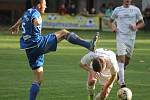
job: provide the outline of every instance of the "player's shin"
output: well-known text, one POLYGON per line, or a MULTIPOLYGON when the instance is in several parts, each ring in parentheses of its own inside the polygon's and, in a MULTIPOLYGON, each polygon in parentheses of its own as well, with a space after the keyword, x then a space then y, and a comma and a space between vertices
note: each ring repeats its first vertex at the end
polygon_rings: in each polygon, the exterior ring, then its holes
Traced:
POLYGON ((122 85, 120 86, 125 85, 124 76, 124 63, 118 62, 119 70, 118 74, 119 76, 119 84, 122 85))
POLYGON ((36 97, 39 91, 40 85, 39 83, 35 82, 33 83, 32 84, 32 85, 30 89, 30 95, 29 100, 36 100, 36 97))
POLYGON ((77 35, 75 33, 71 32, 71 34, 70 32, 66 39, 68 41, 73 44, 76 44, 84 47, 88 49, 90 48, 90 42, 86 41, 82 39, 77 35))
POLYGON ((88 100, 94 100, 94 96, 95 84, 91 85, 90 86, 87 82, 87 88, 88 96, 88 100))

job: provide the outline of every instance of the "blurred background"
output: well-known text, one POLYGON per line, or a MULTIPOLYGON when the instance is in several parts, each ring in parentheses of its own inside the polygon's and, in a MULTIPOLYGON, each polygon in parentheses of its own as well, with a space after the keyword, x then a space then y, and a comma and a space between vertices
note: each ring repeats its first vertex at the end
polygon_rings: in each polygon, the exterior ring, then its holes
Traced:
MULTIPOLYGON (((115 7, 121 5, 122 1, 123 0, 46 0, 47 2, 47 6, 46 13, 52 14, 51 13, 55 14, 56 18, 61 17, 66 17, 68 20, 68 16, 67 18, 66 15, 73 18, 70 18, 71 22, 75 22, 76 21, 72 21, 78 16, 82 19, 80 16, 86 16, 86 20, 87 20, 91 21, 88 23, 91 23, 93 21, 88 19, 97 16, 99 20, 96 20, 96 26, 94 29, 92 25, 91 29, 109 30, 107 28, 107 21, 115 7)), ((21 16, 26 9, 32 7, 33 0, 0 0, 0 27, 5 26, 9 26, 15 23, 20 16, 21 18, 21 16)), ((133 4, 139 7, 143 14, 146 25, 144 29, 146 30, 144 31, 149 31, 150 29, 150 0, 133 0, 133 4)), ((71 29, 83 29, 81 28, 75 28, 71 26, 71 25, 68 21, 69 25, 69 29, 73 28, 71 29)), ((55 24, 59 25, 58 24, 58 20, 55 20, 55 24)), ((67 28, 63 26, 59 26, 61 27, 56 27, 59 28, 67 28)), ((50 26, 46 28, 56 28, 50 26)), ((47 17, 52 15, 46 15, 47 17)), ((51 23, 49 22, 48 24, 50 25, 51 23)), ((82 25, 80 26, 84 26, 86 25, 82 25)), ((89 25, 88 28, 89 29, 90 29, 89 25)), ((75 25, 77 24, 72 24, 75 25)), ((85 29, 87 28, 82 28, 85 29)), ((45 18, 44 20, 46 20, 45 18)))
MULTIPOLYGON (((115 36, 116 34, 112 33, 108 27, 108 21, 111 14, 115 7, 121 5, 122 0, 47 0, 47 5, 46 14, 42 15, 43 21, 43 29, 42 33, 48 34, 50 32, 54 32, 58 29, 65 28, 75 32, 81 37, 85 39, 90 40, 95 32, 100 31, 101 35, 96 47, 101 47, 110 49, 116 52, 116 43, 115 36)), ((18 34, 12 36, 8 30, 23 14, 26 9, 32 7, 32 0, 0 0, 0 66, 0 100, 28 100, 28 94, 30 83, 31 85, 32 74, 29 67, 24 51, 19 49, 19 39, 21 34, 21 30, 18 34)), ((86 87, 87 73, 79 68, 79 62, 81 58, 88 51, 79 46, 73 45, 65 41, 61 41, 63 42, 59 44, 57 52, 50 53, 46 55, 44 68, 45 68, 44 80, 38 100, 83 100, 83 98, 87 98, 86 87)), ((145 22, 145 26, 142 30, 138 31, 133 59, 132 60, 126 71, 126 77, 128 87, 132 89, 133 95, 133 100, 150 100, 150 94, 149 96, 150 88, 150 78, 146 77, 150 75, 150 63, 149 59, 150 55, 150 0, 132 0, 134 5, 139 7, 143 15, 145 22)), ((115 84, 109 96, 108 100, 116 100, 116 95, 119 85, 115 84)), ((95 92, 99 91, 99 87, 95 92)))

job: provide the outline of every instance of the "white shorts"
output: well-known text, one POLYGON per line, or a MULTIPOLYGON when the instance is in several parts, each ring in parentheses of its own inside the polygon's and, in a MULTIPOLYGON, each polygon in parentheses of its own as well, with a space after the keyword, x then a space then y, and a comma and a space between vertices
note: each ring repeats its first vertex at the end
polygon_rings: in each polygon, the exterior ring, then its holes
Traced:
POLYGON ((116 41, 117 39, 116 47, 117 45, 117 55, 125 55, 131 58, 131 57, 133 53, 135 41, 136 40, 131 38, 127 35, 119 35, 121 36, 117 36, 116 41))

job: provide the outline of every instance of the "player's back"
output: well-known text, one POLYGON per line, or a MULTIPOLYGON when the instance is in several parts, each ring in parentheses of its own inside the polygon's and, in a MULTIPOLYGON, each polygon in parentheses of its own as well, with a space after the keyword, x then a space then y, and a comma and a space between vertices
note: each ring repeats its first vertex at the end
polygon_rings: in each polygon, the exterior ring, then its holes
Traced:
POLYGON ((41 24, 37 26, 33 24, 33 19, 41 19, 41 15, 40 15, 39 11, 36 10, 38 9, 32 8, 30 9, 28 9, 24 14, 22 17, 22 37, 20 39, 20 45, 21 49, 24 49, 33 47, 37 45, 37 42, 38 44, 41 38, 41 26, 42 22, 41 24))
POLYGON ((100 49, 96 49, 95 52, 97 55, 110 58, 111 59, 115 57, 116 57, 116 56, 114 52, 108 49, 98 48, 100 49))

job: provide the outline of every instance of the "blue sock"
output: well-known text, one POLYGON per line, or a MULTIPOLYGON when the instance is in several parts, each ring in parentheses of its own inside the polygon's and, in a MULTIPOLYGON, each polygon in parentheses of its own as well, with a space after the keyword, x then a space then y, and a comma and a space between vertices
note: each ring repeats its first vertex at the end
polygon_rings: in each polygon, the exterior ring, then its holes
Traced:
POLYGON ((32 83, 32 85, 30 89, 30 99, 28 100, 36 100, 36 97, 39 91, 39 89, 40 85, 37 83, 32 83))
POLYGON ((79 45, 88 49, 90 49, 90 42, 86 41, 82 39, 77 35, 74 33, 72 32, 68 35, 67 40, 68 41, 73 44, 79 45))

